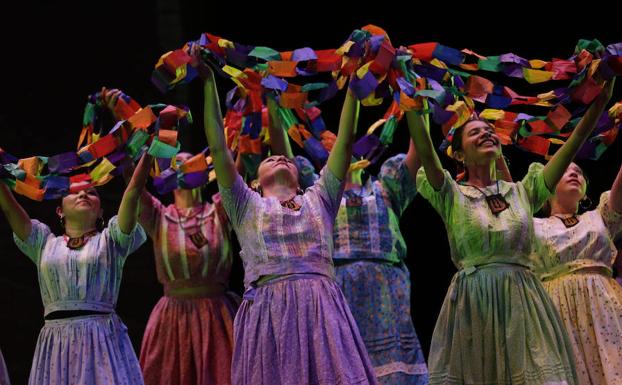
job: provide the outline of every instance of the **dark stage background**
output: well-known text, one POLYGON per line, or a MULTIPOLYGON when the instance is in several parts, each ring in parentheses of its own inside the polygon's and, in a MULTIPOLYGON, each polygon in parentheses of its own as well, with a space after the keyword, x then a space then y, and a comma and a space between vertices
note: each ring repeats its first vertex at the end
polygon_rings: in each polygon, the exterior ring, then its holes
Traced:
MULTIPOLYGON (((527 58, 570 57, 578 38, 597 38, 606 44, 622 41, 619 23, 613 19, 618 11, 587 3, 567 16, 560 15, 551 4, 547 10, 533 4, 528 10, 504 8, 500 5, 519 7, 518 3, 506 3, 486 9, 470 9, 468 2, 456 7, 447 2, 432 4, 390 2, 346 5, 337 3, 293 2, 287 4, 261 3, 160 1, 117 1, 73 3, 41 2, 23 2, 4 9, 0 32, 2 99, 0 106, 0 147, 17 156, 51 155, 75 149, 86 96, 104 86, 121 88, 142 104, 162 102, 190 105, 195 121, 194 125, 180 133, 188 151, 199 151, 206 145, 202 130, 201 88, 198 82, 178 88, 169 94, 161 95, 148 81, 154 64, 162 53, 177 48, 207 31, 234 41, 286 50, 308 46, 319 49, 337 48, 353 29, 372 23, 385 28, 395 46, 435 40, 454 48, 469 48, 483 55, 494 55, 511 52, 527 58)), ((44 322, 35 266, 15 247, 6 220, 0 219, 0 344, 14 384, 26 384, 38 332, 44 322)), ((408 264, 412 279, 412 316, 426 356, 436 318, 454 269, 450 259, 444 225, 426 202, 418 196, 402 218, 402 228, 409 246, 408 264)), ((149 241, 127 260, 117 311, 128 327, 130 336, 137 351, 151 310, 163 292, 156 279, 151 242, 149 241)), ((600 193, 609 188, 620 165, 620 144, 619 140, 598 162, 581 162, 591 180, 590 195, 596 203, 600 193)), ((33 202, 19 197, 20 201, 32 217, 52 225, 55 231, 61 232, 54 212, 57 202, 33 202)), ((101 192, 106 218, 114 215, 124 187, 117 179, 104 187, 101 192)), ((536 159, 514 149, 506 149, 515 178, 522 177, 529 162, 536 159)), ((335 129, 343 97, 343 93, 322 107, 328 127, 335 129)), ((385 112, 385 106, 362 109, 359 132, 363 131, 385 112)), ((389 153, 407 150, 407 130, 403 122, 389 153)), ((551 86, 525 88, 525 81, 508 83, 518 91, 533 94, 551 86)), ((241 292, 242 271, 238 260, 231 283, 233 290, 241 292)), ((218 79, 222 95, 234 85, 229 81, 218 79)), ((206 189, 206 197, 215 191, 213 184, 206 189)), ((619 83, 614 98, 620 99, 619 83)))

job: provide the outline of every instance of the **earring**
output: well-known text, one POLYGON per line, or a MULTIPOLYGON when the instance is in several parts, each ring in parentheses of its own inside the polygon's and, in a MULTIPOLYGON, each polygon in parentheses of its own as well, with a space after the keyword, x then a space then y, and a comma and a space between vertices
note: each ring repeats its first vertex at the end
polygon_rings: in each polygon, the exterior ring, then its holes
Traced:
POLYGON ((64 216, 60 216, 60 219, 59 219, 61 227, 64 229, 65 227, 65 220, 64 216))
POLYGON ((582 210, 586 211, 590 209, 593 203, 591 199, 588 195, 585 195, 585 197, 579 201, 579 205, 582 210))

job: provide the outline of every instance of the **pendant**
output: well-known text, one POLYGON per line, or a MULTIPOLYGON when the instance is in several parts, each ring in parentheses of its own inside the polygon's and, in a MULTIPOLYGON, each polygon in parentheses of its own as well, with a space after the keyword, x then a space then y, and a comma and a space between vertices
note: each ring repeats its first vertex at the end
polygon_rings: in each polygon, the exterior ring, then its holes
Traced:
POLYGON ((288 200, 280 202, 282 206, 295 211, 299 211, 301 209, 301 205, 296 202, 295 197, 288 200))
POLYGON ((362 206, 363 202, 362 198, 359 196, 353 196, 346 199, 346 207, 358 207, 362 206))
POLYGON ((79 237, 73 238, 69 238, 67 241, 67 246, 68 248, 73 250, 82 248, 86 243, 87 237, 81 236, 79 237))
POLYGON ((73 238, 69 237, 65 234, 64 237, 65 240, 68 248, 73 250, 82 248, 87 242, 91 236, 95 235, 98 231, 94 230, 81 235, 83 236, 73 238))
POLYGON ((575 215, 573 215, 573 216, 565 218, 558 217, 562 222, 565 226, 566 228, 570 228, 578 224, 579 222, 579 218, 575 215))
POLYGON ((200 249, 208 243, 208 241, 205 237, 202 232, 198 231, 198 232, 189 235, 190 239, 197 248, 200 249))
POLYGON ((491 211, 494 215, 498 216, 498 214, 505 210, 509 207, 509 203, 505 200, 503 196, 497 193, 489 196, 486 196, 486 200, 489 207, 491 211))

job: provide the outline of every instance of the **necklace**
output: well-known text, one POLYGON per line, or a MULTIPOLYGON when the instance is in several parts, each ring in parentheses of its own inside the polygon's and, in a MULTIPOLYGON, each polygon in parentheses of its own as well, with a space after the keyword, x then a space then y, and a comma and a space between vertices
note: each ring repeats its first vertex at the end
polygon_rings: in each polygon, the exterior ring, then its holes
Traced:
POLYGON ((78 237, 70 237, 66 234, 63 235, 64 239, 66 242, 68 248, 73 250, 82 248, 87 242, 90 237, 94 235, 99 231, 96 230, 92 230, 86 233, 85 233, 78 237))
POLYGON ((362 185, 361 184, 358 194, 352 189, 348 190, 348 193, 346 199, 346 207, 358 207, 362 206, 363 202, 363 196, 364 186, 362 185))
POLYGON ((183 225, 184 223, 198 215, 201 210, 195 210, 196 206, 187 209, 187 214, 182 214, 176 206, 180 225, 182 229, 188 236, 194 245, 199 249, 203 247, 208 243, 207 239, 201 231, 199 221, 195 221, 196 223, 194 227, 191 231, 193 231, 192 233, 188 233, 183 225))
POLYGON ((301 209, 301 205, 297 202, 296 203, 295 199, 297 195, 295 195, 291 198, 283 201, 280 201, 280 204, 284 207, 295 211, 299 211, 301 209))
POLYGON ((509 203, 505 199, 499 192, 499 180, 496 181, 497 192, 496 194, 488 195, 478 187, 473 185, 467 185, 475 188, 484 195, 489 208, 494 215, 497 216, 509 207, 509 203))
POLYGON ((571 215, 573 216, 567 217, 562 217, 557 215, 553 215, 557 218, 560 219, 565 226, 566 228, 570 228, 578 224, 579 223, 579 219, 576 215, 576 214, 571 215))

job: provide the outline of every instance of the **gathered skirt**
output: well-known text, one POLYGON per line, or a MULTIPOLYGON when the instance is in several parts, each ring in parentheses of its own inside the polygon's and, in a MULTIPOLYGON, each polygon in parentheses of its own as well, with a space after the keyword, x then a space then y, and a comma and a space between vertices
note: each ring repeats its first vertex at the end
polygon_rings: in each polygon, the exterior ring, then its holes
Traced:
POLYGON ((10 385, 9 376, 7 368, 3 357, 1 351, 0 352, 0 385, 10 385))
POLYGON ((201 298, 191 298, 185 299, 163 296, 153 309, 146 328, 141 347, 140 361, 146 385, 227 385, 231 383, 231 360, 233 349, 233 322, 240 298, 231 293, 224 293, 219 295, 201 298))
POLYGON ((411 317, 411 291, 410 274, 405 264, 394 264, 369 260, 355 260, 336 264, 336 279, 349 305, 367 349, 380 385, 424 385, 428 383, 428 371, 424 356, 411 317))
POLYGON ((579 384, 622 385, 622 287, 612 278, 596 273, 585 274, 575 273, 566 275, 543 283, 553 302, 557 308, 568 333, 575 356, 579 384))
POLYGON ((372 385, 378 384, 363 342, 343 294, 334 280, 320 275, 304 274, 305 275, 288 276, 284 279, 270 282, 247 292, 235 319, 234 330, 234 351, 232 365, 232 381, 234 385, 372 385))
POLYGON ((576 378, 572 348, 563 324, 551 300, 538 279, 529 269, 516 265, 495 263, 473 268, 468 268, 456 274, 445 299, 433 333, 429 358, 430 384, 525 385, 568 385, 579 384, 576 378))
POLYGON ((53 320, 46 320, 38 338, 29 379, 29 385, 73 385, 78 384, 101 385, 142 385, 143 381, 138 361, 127 333, 127 328, 115 313, 101 315, 92 315, 53 320))

